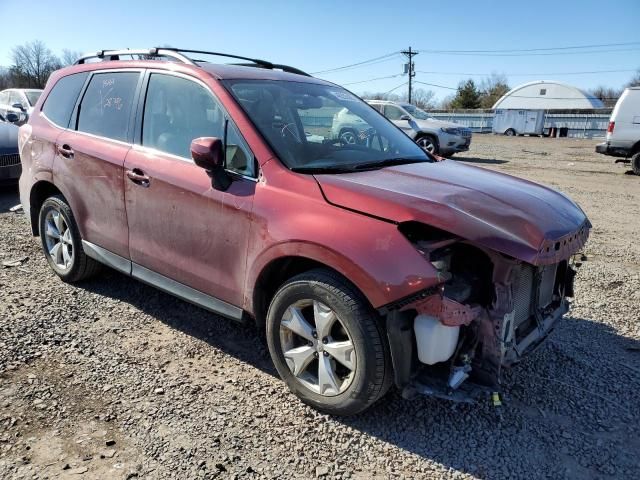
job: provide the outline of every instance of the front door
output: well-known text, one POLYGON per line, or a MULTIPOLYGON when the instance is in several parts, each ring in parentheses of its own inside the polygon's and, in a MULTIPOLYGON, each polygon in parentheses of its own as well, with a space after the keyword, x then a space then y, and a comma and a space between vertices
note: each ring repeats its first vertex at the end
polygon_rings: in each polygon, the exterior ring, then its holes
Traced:
POLYGON ((245 143, 209 89, 203 84, 184 76, 152 72, 149 77, 139 141, 125 160, 125 196, 129 230, 129 245, 134 274, 153 283, 161 282, 163 276, 235 306, 242 306, 247 244, 255 186, 253 157, 245 143), (234 179, 228 191, 214 190, 206 171, 196 166, 190 157, 190 143, 196 137, 217 137, 226 140, 226 164, 234 179))

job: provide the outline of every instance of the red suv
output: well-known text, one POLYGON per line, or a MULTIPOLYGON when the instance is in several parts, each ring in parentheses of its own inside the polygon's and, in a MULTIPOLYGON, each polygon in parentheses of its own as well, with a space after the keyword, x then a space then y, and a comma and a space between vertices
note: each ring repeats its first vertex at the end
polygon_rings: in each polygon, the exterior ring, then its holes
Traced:
POLYGON ((514 364, 541 342, 568 309, 575 272, 571 259, 586 241, 591 225, 582 210, 565 195, 546 187, 484 169, 432 157, 372 107, 345 89, 287 66, 225 54, 246 64, 222 65, 191 59, 214 52, 156 48, 136 51, 102 51, 52 75, 29 120, 18 135, 23 168, 20 184, 21 200, 34 235, 39 235, 47 262, 62 280, 75 283, 97 272, 101 263, 223 316, 240 321, 254 320, 264 332, 276 369, 293 392, 310 405, 332 414, 353 414, 367 408, 395 384, 407 396, 418 393, 469 401, 487 388, 498 388, 502 368, 514 364), (331 135, 333 117, 344 108, 361 124, 358 142, 346 142, 331 135))

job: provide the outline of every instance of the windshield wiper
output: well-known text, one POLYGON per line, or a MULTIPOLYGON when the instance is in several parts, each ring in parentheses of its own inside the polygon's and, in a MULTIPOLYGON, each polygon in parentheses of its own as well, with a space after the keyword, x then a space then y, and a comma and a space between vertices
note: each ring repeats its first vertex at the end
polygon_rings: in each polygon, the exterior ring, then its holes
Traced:
POLYGON ((320 166, 316 167, 309 166, 305 167, 292 167, 291 171, 298 173, 318 174, 322 174, 327 173, 327 174, 334 173, 347 173, 356 171, 353 166, 320 166))
POLYGON ((419 163, 429 163, 422 159, 395 158, 391 158, 374 162, 370 162, 359 164, 353 167, 355 171, 356 170, 362 170, 380 168, 391 166, 406 164, 419 163))

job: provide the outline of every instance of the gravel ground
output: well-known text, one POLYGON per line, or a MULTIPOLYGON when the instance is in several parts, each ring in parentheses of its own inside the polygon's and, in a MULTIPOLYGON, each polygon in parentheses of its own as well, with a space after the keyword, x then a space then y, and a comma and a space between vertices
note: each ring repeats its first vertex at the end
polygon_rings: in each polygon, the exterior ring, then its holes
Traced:
POLYGON ((0 478, 403 478, 640 478, 640 395, 640 242, 640 178, 625 174, 625 168, 593 152, 594 141, 566 139, 514 138, 475 135, 472 150, 456 159, 546 183, 565 191, 581 204, 595 226, 586 251, 590 258, 579 271, 576 302, 569 316, 559 324, 550 340, 507 376, 503 407, 498 410, 488 404, 468 406, 428 398, 406 401, 393 392, 364 414, 346 419, 328 417, 302 405, 276 376, 267 351, 252 329, 217 317, 112 271, 79 286, 64 285, 47 267, 37 240, 29 235, 25 218, 7 210, 19 201, 15 188, 0 190, 0 262, 27 257, 20 267, 0 268, 0 478))

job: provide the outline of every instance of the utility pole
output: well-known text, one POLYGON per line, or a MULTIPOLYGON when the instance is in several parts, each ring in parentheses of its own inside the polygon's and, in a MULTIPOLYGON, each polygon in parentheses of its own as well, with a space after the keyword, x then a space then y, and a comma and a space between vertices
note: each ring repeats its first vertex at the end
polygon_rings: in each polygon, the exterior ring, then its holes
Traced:
POLYGON ((408 48, 410 49, 400 52, 408 58, 408 64, 405 65, 405 73, 408 73, 408 79, 409 77, 408 86, 408 102, 411 103, 412 97, 412 79, 415 75, 415 71, 414 64, 411 58, 419 53, 419 52, 412 51, 411 47, 408 48))

